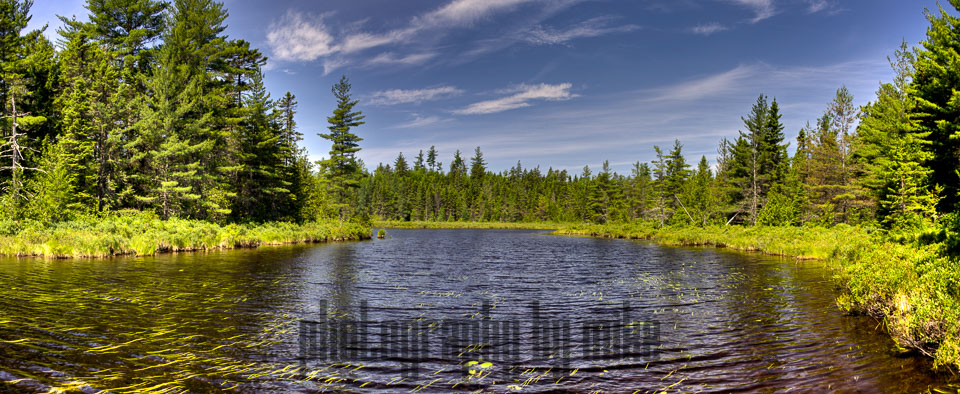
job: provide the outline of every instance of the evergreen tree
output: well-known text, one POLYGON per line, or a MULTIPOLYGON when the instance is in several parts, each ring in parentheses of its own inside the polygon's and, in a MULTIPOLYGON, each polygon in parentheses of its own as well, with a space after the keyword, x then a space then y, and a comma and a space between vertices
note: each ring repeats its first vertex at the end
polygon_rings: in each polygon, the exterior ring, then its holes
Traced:
POLYGON ((194 112, 199 105, 200 91, 199 80, 189 78, 186 70, 175 62, 175 53, 172 47, 164 46, 158 53, 160 62, 145 84, 148 93, 141 107, 140 118, 136 126, 140 137, 128 144, 128 148, 140 152, 132 157, 138 166, 136 178, 140 187, 134 193, 135 199, 145 207, 155 207, 164 219, 177 216, 199 216, 191 204, 201 197, 195 188, 199 177, 198 172, 201 166, 197 156, 202 152, 209 152, 213 145, 213 140, 191 142, 191 137, 205 134, 209 116, 196 119, 186 115, 194 112))
POLYGON ((471 161, 470 178, 475 181, 479 181, 482 178, 486 171, 486 163, 483 158, 483 155, 481 151, 479 145, 475 150, 475 154, 471 161))
POLYGON ((406 175, 409 170, 408 163, 404 157, 402 152, 400 152, 397 157, 394 164, 394 169, 395 173, 398 177, 402 177, 406 175))
POLYGON ((440 171, 441 165, 437 161, 438 155, 437 157, 437 152, 434 146, 431 146, 428 152, 427 157, 427 161, 428 169, 432 171, 440 171))
POLYGON ((932 219, 936 213, 936 195, 927 184, 932 171, 922 165, 933 157, 929 150, 929 131, 920 131, 911 115, 916 109, 916 101, 908 95, 908 88, 914 73, 913 66, 913 55, 904 42, 890 63, 895 73, 894 82, 881 84, 877 94, 877 100, 863 108, 863 117, 858 129, 860 147, 856 153, 865 168, 862 184, 871 190, 878 201, 878 216, 883 224, 890 226, 914 225, 925 219, 932 219))
MULTIPOLYGON (((960 59, 957 55, 960 50, 960 17, 950 15, 941 6, 938 13, 928 12, 926 17, 930 23, 926 38, 916 52, 915 74, 912 83, 908 89, 909 94, 917 104, 914 112, 918 131, 927 135, 925 139, 930 142, 933 156, 929 161, 929 167, 932 171, 932 183, 943 187, 942 199, 938 205, 939 212, 946 213, 956 209, 960 198, 960 133, 960 108, 957 104, 960 99, 960 59)), ((960 11, 960 0, 949 0, 955 10, 960 11)))
POLYGON ((352 129, 364 124, 362 112, 353 110, 359 101, 352 99, 350 92, 351 86, 346 76, 342 76, 339 82, 332 87, 332 92, 337 101, 337 108, 333 111, 333 115, 327 118, 329 125, 329 133, 320 133, 319 135, 332 143, 330 158, 323 163, 328 169, 330 177, 329 189, 335 197, 334 205, 341 220, 345 219, 349 213, 347 209, 347 191, 358 186, 357 176, 359 167, 355 155, 360 150, 359 143, 362 139, 352 132, 352 129))
POLYGON ((421 149, 418 154, 416 160, 414 164, 414 169, 418 171, 423 169, 425 168, 424 155, 423 150, 421 149))
POLYGON ((668 162, 661 148, 655 145, 654 149, 656 153, 656 160, 651 163, 654 165, 654 185, 655 201, 657 213, 657 219, 661 228, 664 226, 667 217, 666 212, 668 201, 667 177, 669 168, 668 162))

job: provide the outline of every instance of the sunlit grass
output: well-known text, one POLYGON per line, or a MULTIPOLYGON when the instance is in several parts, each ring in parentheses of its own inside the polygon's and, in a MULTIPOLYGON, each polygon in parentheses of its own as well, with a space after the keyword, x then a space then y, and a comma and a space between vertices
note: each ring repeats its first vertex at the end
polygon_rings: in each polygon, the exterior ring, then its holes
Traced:
POLYGON ((179 219, 161 220, 146 214, 108 216, 94 220, 69 221, 46 226, 28 225, 0 236, 0 254, 18 256, 38 256, 58 258, 77 257, 103 257, 128 254, 151 255, 155 253, 255 247, 262 245, 270 245, 366 239, 370 237, 369 229, 358 224, 332 221, 297 224, 290 223, 240 224, 221 225, 203 221, 179 219))

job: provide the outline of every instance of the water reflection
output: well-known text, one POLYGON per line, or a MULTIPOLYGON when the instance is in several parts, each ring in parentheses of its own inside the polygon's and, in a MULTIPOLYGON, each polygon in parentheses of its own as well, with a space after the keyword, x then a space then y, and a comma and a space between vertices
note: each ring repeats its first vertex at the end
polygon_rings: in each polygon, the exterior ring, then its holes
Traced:
POLYGON ((830 272, 817 264, 709 249, 665 248, 643 242, 544 235, 536 231, 488 230, 392 230, 388 239, 366 242, 95 260, 0 259, 0 378, 8 388, 31 391, 66 390, 127 392, 146 389, 170 392, 223 390, 260 391, 510 391, 514 389, 592 391, 662 390, 705 391, 801 389, 908 391, 945 386, 945 378, 928 372, 926 360, 892 355, 888 338, 874 332, 875 321, 842 315, 836 310, 830 272), (362 352, 343 357, 300 359, 302 320, 350 323, 369 321, 394 330, 372 329, 347 344, 362 352), (648 332, 657 327, 656 358, 637 349, 611 352, 617 345, 604 332, 648 332), (550 323, 559 326, 560 341, 548 341, 550 323), (422 353, 397 350, 423 340, 422 353), (621 318, 624 304, 629 306, 629 318, 621 318))

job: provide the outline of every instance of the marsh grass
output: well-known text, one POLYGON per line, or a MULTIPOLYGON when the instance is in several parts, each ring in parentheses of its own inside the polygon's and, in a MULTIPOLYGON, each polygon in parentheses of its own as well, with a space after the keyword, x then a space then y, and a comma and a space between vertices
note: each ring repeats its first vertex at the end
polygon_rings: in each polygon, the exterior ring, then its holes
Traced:
POLYGON ((374 227, 406 229, 543 229, 554 230, 565 226, 565 224, 550 222, 481 222, 459 221, 438 222, 432 221, 374 221, 374 227))
POLYGON ((84 257, 104 257, 129 254, 150 255, 157 253, 257 247, 261 245, 270 245, 368 239, 370 235, 368 227, 353 223, 342 223, 337 221, 305 223, 301 225, 289 223, 241 224, 220 225, 203 221, 179 219, 160 220, 150 214, 131 214, 42 225, 33 224, 0 226, 0 255, 31 256, 57 258, 84 257))
POLYGON ((669 227, 660 229, 643 223, 601 225, 581 224, 560 226, 556 233, 563 234, 632 239, 645 239, 668 245, 687 246, 709 246, 787 256, 798 260, 811 259, 822 260, 833 269, 840 292, 836 303, 845 312, 869 315, 877 319, 891 336, 901 351, 914 351, 932 357, 934 367, 960 371, 960 260, 953 251, 950 234, 939 236, 945 242, 922 242, 924 234, 892 234, 869 228, 840 225, 832 227, 769 227, 713 226, 704 228, 692 227, 669 227))

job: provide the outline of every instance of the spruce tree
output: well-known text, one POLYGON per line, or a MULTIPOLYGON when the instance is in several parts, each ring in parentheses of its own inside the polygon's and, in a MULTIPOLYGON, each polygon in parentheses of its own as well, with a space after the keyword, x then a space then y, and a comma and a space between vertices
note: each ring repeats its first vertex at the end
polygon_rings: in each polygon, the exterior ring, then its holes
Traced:
POLYGON ((486 163, 483 158, 483 155, 481 151, 479 145, 475 150, 475 154, 471 161, 470 176, 472 180, 477 181, 481 179, 484 175, 486 171, 486 163))

